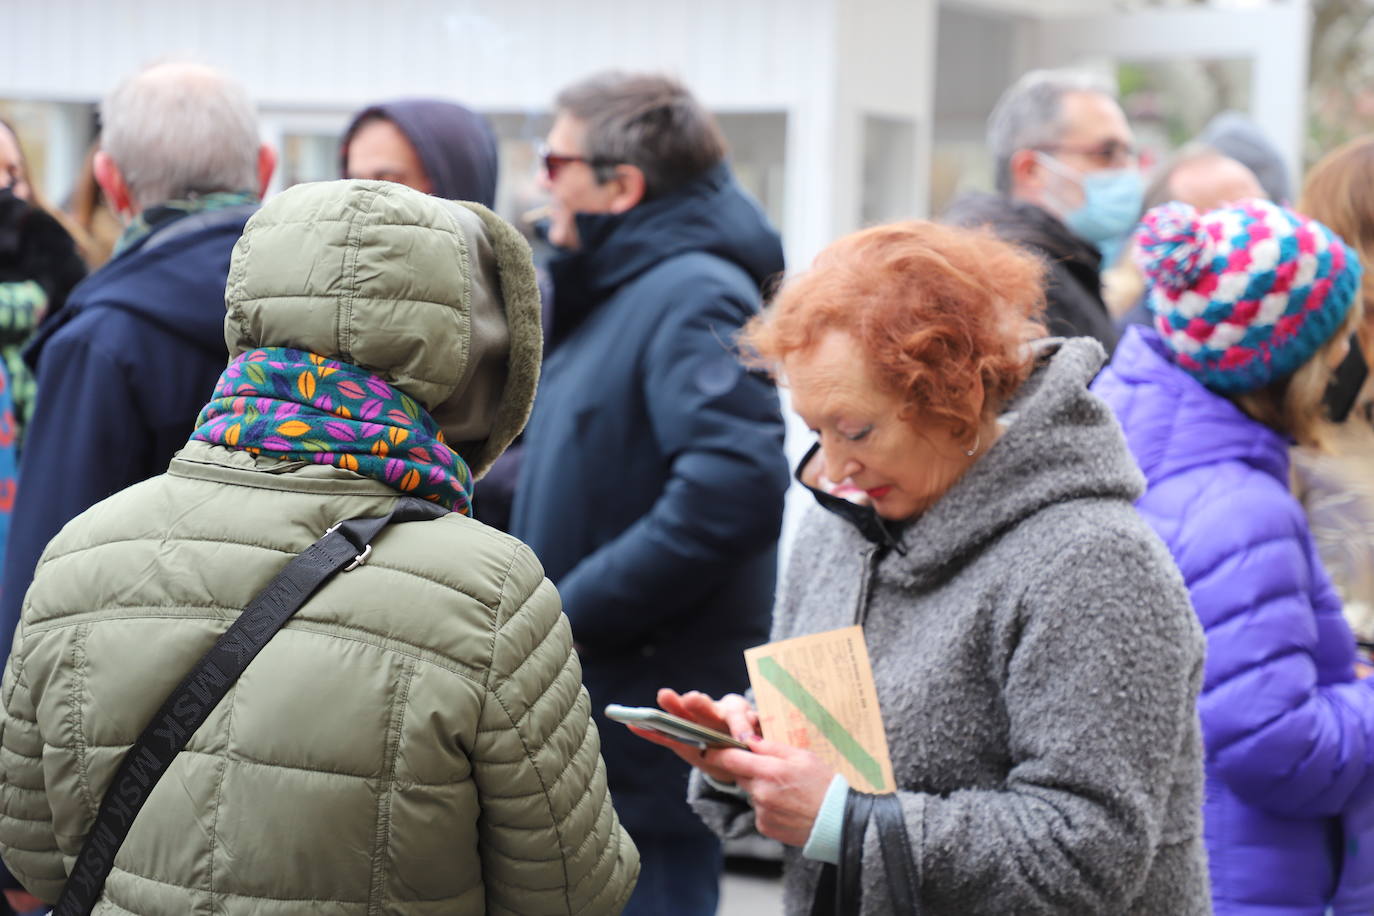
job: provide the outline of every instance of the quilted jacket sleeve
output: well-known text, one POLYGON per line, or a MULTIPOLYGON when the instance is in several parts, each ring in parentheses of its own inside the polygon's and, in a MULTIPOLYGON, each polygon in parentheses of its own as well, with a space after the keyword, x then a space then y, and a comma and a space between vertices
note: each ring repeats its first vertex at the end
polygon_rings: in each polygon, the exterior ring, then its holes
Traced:
POLYGON ((1208 639, 1206 677, 1199 705, 1211 768, 1244 800, 1280 815, 1316 816, 1339 815, 1352 799, 1374 790, 1374 683, 1353 679, 1353 639, 1340 613, 1340 602, 1320 566, 1297 503, 1276 487, 1272 495, 1208 501, 1197 519, 1182 532, 1174 550, 1208 639), (1247 524, 1241 528, 1228 519, 1238 505, 1247 505, 1247 524))
POLYGON ((771 382, 743 370, 728 344, 753 311, 753 305, 726 289, 698 279, 663 289, 678 303, 654 337, 645 356, 643 394, 655 439, 670 464, 668 482, 647 515, 579 563, 559 584, 582 643, 599 648, 635 644, 670 618, 692 607, 741 561, 771 547, 777 540, 789 477, 783 450, 783 428, 777 393, 771 382))
POLYGON ((43 741, 36 722, 36 712, 29 686, 25 681, 22 653, 23 632, 21 628, 4 675, 2 689, 3 708, 0 712, 0 855, 14 876, 31 892, 42 899, 51 901, 57 898, 66 880, 63 858, 56 841, 47 797, 42 763, 43 741))
POLYGON ((608 914, 620 912, 634 886, 639 870, 638 850, 620 824, 608 790, 598 734, 590 718, 590 699, 582 685, 580 665, 573 651, 570 627, 560 608, 559 596, 529 549, 521 545, 515 553, 499 607, 485 702, 473 762, 481 809, 480 838, 488 914, 608 914))

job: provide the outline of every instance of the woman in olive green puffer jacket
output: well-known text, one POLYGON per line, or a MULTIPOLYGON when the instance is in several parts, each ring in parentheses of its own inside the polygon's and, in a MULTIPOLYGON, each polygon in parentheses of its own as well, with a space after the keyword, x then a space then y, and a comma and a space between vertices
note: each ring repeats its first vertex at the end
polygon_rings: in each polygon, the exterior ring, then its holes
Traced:
MULTIPOLYGON (((4 678, 0 742, 0 855, 26 888, 44 900, 56 900, 116 765, 167 694, 250 600, 287 561, 341 519, 385 514, 404 489, 464 509, 470 472, 479 477, 523 426, 533 397, 541 348, 538 297, 528 250, 510 227, 479 206, 441 201, 390 183, 333 182, 295 187, 263 206, 235 248, 227 290, 226 340, 235 358, 194 436, 164 474, 109 498, 72 521, 49 545, 38 567, 4 678), (378 436, 371 448, 343 454, 361 431, 378 436)), ((611 807, 595 729, 559 597, 528 548, 456 511, 438 520, 391 526, 378 535, 365 565, 332 579, 268 644, 159 782, 118 855, 96 913, 359 914, 618 913, 634 885, 639 857, 611 807)))

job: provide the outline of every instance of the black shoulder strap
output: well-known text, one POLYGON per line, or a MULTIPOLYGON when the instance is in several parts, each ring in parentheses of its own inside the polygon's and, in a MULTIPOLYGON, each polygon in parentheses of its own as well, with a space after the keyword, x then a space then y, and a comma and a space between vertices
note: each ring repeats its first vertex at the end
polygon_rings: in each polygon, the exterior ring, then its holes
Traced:
POLYGON ((870 821, 875 826, 882 856, 888 895, 886 912, 914 916, 920 912, 916 882, 913 875, 914 859, 899 798, 896 794, 872 795, 850 789, 846 799, 838 866, 823 866, 809 916, 844 916, 861 913, 863 888, 861 879, 865 838, 870 821))
POLYGON ((916 915, 919 911, 917 886, 913 873, 915 861, 907 830, 906 820, 899 798, 895 793, 875 796, 872 816, 877 826, 880 839, 888 892, 893 912, 916 915))
POLYGON ((371 551, 370 542, 387 524, 439 518, 449 511, 426 501, 406 496, 384 517, 351 519, 334 526, 306 550, 291 560, 242 612, 165 701, 123 759, 112 780, 54 911, 55 916, 88 916, 100 896, 116 855, 144 803, 170 764, 263 647, 316 590, 340 570, 349 571, 364 562, 371 551))
POLYGON ((866 793, 857 792, 851 789, 847 796, 837 875, 837 902, 848 909, 839 912, 861 912, 862 890, 861 875, 867 829, 876 796, 866 793))

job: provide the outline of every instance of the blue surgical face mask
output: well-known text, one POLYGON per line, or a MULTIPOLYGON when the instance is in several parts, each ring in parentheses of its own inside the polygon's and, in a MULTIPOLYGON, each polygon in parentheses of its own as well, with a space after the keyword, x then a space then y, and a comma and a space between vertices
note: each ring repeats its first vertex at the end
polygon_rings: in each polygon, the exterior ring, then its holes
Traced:
POLYGON ((1117 244, 1133 229, 1140 217, 1144 193, 1144 184, 1140 172, 1135 169, 1124 169, 1097 171, 1083 174, 1048 155, 1040 153, 1040 161, 1056 173, 1080 185, 1084 196, 1084 203, 1076 209, 1064 209, 1062 217, 1066 225, 1077 235, 1102 247, 1117 244))

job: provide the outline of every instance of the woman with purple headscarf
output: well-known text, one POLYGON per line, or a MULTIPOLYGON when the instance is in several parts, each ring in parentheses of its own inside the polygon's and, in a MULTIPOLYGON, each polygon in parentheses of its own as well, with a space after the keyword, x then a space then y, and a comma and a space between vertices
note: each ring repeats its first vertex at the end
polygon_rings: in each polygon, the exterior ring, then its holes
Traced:
POLYGON ((478 202, 490 208, 494 205, 498 172, 497 140, 485 117, 459 104, 431 99, 410 99, 370 105, 355 116, 343 136, 340 152, 342 177, 393 181, 441 198, 478 202))

